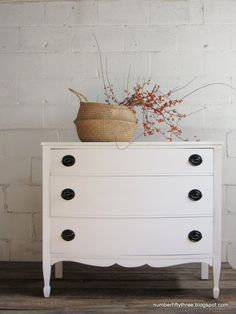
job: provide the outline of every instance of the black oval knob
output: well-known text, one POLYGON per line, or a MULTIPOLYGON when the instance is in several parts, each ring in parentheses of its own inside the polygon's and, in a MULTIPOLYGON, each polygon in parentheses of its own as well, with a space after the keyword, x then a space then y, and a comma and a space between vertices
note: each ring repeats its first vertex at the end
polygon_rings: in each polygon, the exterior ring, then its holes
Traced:
POLYGON ((66 241, 71 241, 75 238, 75 234, 72 230, 68 229, 67 229, 63 231, 61 235, 62 239, 66 241))
POLYGON ((201 240, 202 239, 202 235, 200 231, 194 230, 192 231, 188 234, 188 236, 189 240, 193 242, 197 242, 201 240))
POLYGON ((61 161, 64 166, 69 167, 74 165, 75 164, 75 160, 74 156, 70 155, 65 155, 62 159, 62 161, 61 161))
POLYGON ((75 193, 72 189, 68 188, 64 189, 61 193, 61 197, 66 200, 70 200, 74 198, 75 197, 75 193))
POLYGON ((194 201, 197 201, 201 199, 202 198, 202 194, 200 190, 196 189, 194 189, 192 190, 188 193, 189 200, 190 199, 194 201))
POLYGON ((189 159, 189 163, 194 166, 197 166, 201 164, 202 162, 203 161, 201 156, 197 154, 194 154, 190 156, 189 159))

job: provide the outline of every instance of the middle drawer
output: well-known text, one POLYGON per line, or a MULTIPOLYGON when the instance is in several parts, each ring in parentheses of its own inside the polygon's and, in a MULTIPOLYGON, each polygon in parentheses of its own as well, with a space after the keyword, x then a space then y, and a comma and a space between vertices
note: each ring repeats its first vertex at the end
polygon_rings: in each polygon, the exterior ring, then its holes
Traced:
POLYGON ((77 217, 90 216, 171 216, 188 216, 213 215, 213 176, 186 176, 120 177, 85 177, 63 176, 50 176, 50 196, 51 216, 77 217))

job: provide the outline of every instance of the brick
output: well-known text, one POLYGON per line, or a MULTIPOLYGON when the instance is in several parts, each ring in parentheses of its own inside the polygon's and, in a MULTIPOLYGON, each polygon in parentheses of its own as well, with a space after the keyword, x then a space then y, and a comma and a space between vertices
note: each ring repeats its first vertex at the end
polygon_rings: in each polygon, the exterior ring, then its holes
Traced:
POLYGON ((236 185, 236 166, 235 168, 236 163, 236 159, 234 158, 223 158, 223 184, 232 185, 236 185))
POLYGON ((32 158, 32 164, 31 168, 32 178, 32 183, 38 185, 42 184, 42 159, 36 158, 32 158))
POLYGON ((0 186, 0 212, 6 211, 5 210, 5 190, 3 186, 0 186))
MULTIPOLYGON (((89 101, 102 102, 106 101, 105 100, 104 90, 104 86, 101 78, 97 79, 77 79, 77 78, 71 80, 71 87, 76 90, 80 91, 89 101)), ((123 78, 122 76, 118 77, 113 77, 109 74, 112 74, 110 70, 108 74, 110 83, 113 85, 113 88, 115 96, 118 100, 119 101, 123 100, 124 96, 124 90, 126 86, 127 77, 123 78)), ((70 104, 74 106, 79 109, 79 103, 78 99, 75 95, 71 94, 70 104)), ((128 78, 128 73, 127 76, 128 78)))
POLYGON ((12 105, 10 106, 1 106, 0 109, 0 128, 3 129, 29 128, 41 128, 43 123, 43 106, 39 106, 23 105, 12 105))
POLYGON ((236 18, 235 20, 236 12, 236 2, 234 1, 229 0, 215 1, 209 0, 205 0, 204 3, 204 22, 207 24, 236 24, 236 18))
POLYGON ((75 129, 73 130, 64 130, 60 131, 60 141, 63 142, 75 142, 79 141, 79 139, 76 131, 75 129))
POLYGON ((228 260, 227 260, 232 268, 235 269, 236 269, 236 241, 232 241, 232 242, 228 244, 227 249, 227 254, 228 260))
POLYGON ((233 130, 228 131, 227 134, 227 153, 229 157, 236 157, 236 130, 233 129, 233 130))
POLYGON ((78 106, 64 105, 65 106, 49 105, 49 104, 45 106, 45 119, 44 123, 46 128, 50 128, 69 129, 74 129, 75 127, 73 122, 76 118, 78 111, 78 106))
POLYGON ((9 4, 3 3, 5 4, 0 4, 0 26, 10 26, 31 25, 39 25, 43 24, 44 16, 44 4, 42 3, 13 3, 9 4))
POLYGON ((125 30, 125 50, 130 51, 155 51, 176 50, 176 35, 175 28, 171 26, 127 26, 125 30))
POLYGON ((124 25, 131 24, 148 24, 149 20, 149 1, 137 0, 128 0, 130 1, 122 0, 113 1, 99 0, 98 3, 98 24, 126 24, 124 25))
POLYGON ((0 136, 0 158, 3 157, 4 157, 3 148, 4 144, 3 139, 3 134, 1 131, 0 136))
POLYGON ((13 79, 11 80, 7 80, 3 79, 5 80, 0 80, 0 105, 8 105, 17 104, 18 102, 18 81, 13 79))
POLYGON ((31 178, 30 171, 30 160, 26 159, 24 159, 0 158, 0 174, 1 172, 0 180, 0 184, 22 183, 29 183, 31 178))
POLYGON ((186 115, 179 124, 182 130, 195 130, 196 133, 199 129, 204 129, 205 127, 205 110, 200 106, 196 107, 196 105, 193 105, 187 102, 186 103, 182 103, 175 106, 176 110, 186 115))
MULTIPOLYGON (((220 141, 225 142, 226 135, 226 131, 224 130, 212 129, 207 127, 207 125, 206 124, 204 128, 202 127, 197 127, 191 128, 191 126, 187 127, 186 127, 181 123, 180 125, 182 129, 183 133, 183 135, 191 141, 207 141, 205 142, 214 141, 220 141)), ((226 149, 224 144, 223 149, 223 156, 226 157, 226 153, 225 151, 226 149)), ((188 119, 188 118, 189 117, 185 118, 188 119)))
POLYGON ((104 66, 107 58, 107 68, 109 75, 109 77, 122 77, 126 79, 128 76, 129 70, 129 66, 130 68, 130 75, 134 77, 149 77, 150 75, 149 62, 149 54, 147 53, 139 53, 131 52, 127 53, 121 52, 113 52, 109 53, 104 53, 103 56, 103 60, 104 66))
POLYGON ((194 51, 199 50, 205 51, 210 50, 229 50, 231 47, 230 30, 229 26, 225 25, 185 25, 177 27, 177 44, 178 50, 190 50, 194 51))
POLYGON ((193 104, 197 105, 196 110, 201 106, 206 105, 204 104, 220 105, 224 103, 230 103, 231 99, 231 90, 230 88, 231 82, 230 78, 218 77, 217 76, 209 77, 204 76, 202 77, 195 77, 195 80, 192 76, 188 78, 185 76, 179 78, 179 82, 178 84, 179 88, 186 86, 174 94, 181 98, 187 95, 189 95, 184 99, 184 103, 193 104), (214 85, 208 85, 212 83, 214 85), (191 83, 187 86, 188 83, 191 83), (227 86, 223 84, 229 85, 227 86), (201 88, 198 90, 196 89, 201 88), (192 91, 197 90, 194 92, 192 91))
POLYGON ((30 216, 31 215, 27 214, 0 213, 1 228, 0 229, 0 238, 5 239, 28 239, 30 235, 30 216))
POLYGON ((0 260, 3 261, 9 261, 10 257, 9 250, 9 244, 8 240, 0 240, 0 260))
POLYGON ((67 79, 54 78, 50 79, 45 78, 41 79, 24 79, 20 80, 19 85, 19 102, 25 105, 43 104, 47 103, 58 104, 65 104, 69 102, 69 97, 70 93, 68 90, 69 84, 69 80, 67 79))
POLYGON ((42 239, 42 212, 38 213, 34 213, 32 216, 32 235, 33 239, 40 240, 42 239))
POLYGON ((19 33, 19 48, 21 51, 40 52, 68 52, 70 49, 70 37, 69 28, 65 26, 40 26, 38 27, 21 27, 19 33))
POLYGON ((72 51, 80 52, 84 52, 88 51, 89 52, 93 51, 97 52, 98 50, 94 36, 95 35, 99 44, 101 51, 124 51, 124 26, 115 26, 111 25, 107 26, 97 26, 78 26, 80 27, 74 26, 72 28, 72 51))
MULTIPOLYGON (((1 27, 0 30, 0 39, 1 37, 0 44, 0 52, 5 52, 14 51, 18 50, 18 28, 14 27, 1 27)), ((0 7, 1 9, 1 5, 0 7)))
POLYGON ((42 77, 43 73, 43 56, 42 54, 32 53, 10 53, 6 54, 1 54, 0 57, 0 79, 7 79, 26 78, 31 78, 42 77))
POLYGON ((153 53, 151 56, 151 70, 152 76, 172 77, 187 76, 189 77, 202 76, 204 75, 204 58, 202 52, 182 52, 184 53, 178 52, 161 52, 159 53, 153 53))
POLYGON ((231 37, 232 43, 232 49, 235 50, 236 50, 236 25, 231 25, 233 26, 230 26, 231 37))
POLYGON ((66 77, 93 78, 98 76, 98 72, 97 53, 71 53, 65 54, 61 53, 57 54, 50 53, 52 54, 46 54, 45 59, 45 76, 49 78, 64 78, 66 77))
MULTIPOLYGON (((104 92, 104 89, 100 90, 101 84, 101 80, 100 78, 84 79, 73 78, 70 82, 70 87, 74 89, 74 90, 78 90, 81 93, 90 101, 95 101, 95 103, 98 99, 98 95, 104 92)), ((69 103, 79 108, 79 101, 77 97, 74 94, 70 93, 70 101, 69 103)))
POLYGON ((61 25, 64 24, 68 25, 83 24, 97 24, 97 1, 93 0, 83 0, 81 1, 63 1, 49 2, 45 4, 45 24, 50 24, 54 25, 57 24, 61 25))
POLYGON ((231 185, 227 185, 229 186, 226 186, 226 204, 226 211, 229 213, 235 213, 236 215, 236 186, 231 185))
POLYGON ((13 261, 28 261, 26 262, 33 261, 42 261, 42 245, 41 241, 21 240, 15 239, 17 240, 11 240, 10 243, 10 260, 13 261))
POLYGON ((214 75, 218 76, 229 77, 233 76, 235 67, 236 67, 236 53, 234 52, 226 52, 228 51, 220 52, 215 52, 211 51, 213 52, 206 52, 205 55, 205 59, 206 75, 209 76, 214 76, 214 75))
POLYGON ((38 211, 42 209, 42 191, 41 187, 37 186, 17 185, 15 186, 8 186, 6 189, 6 197, 7 207, 9 212, 31 212, 38 211))
POLYGON ((151 0, 151 24, 177 24, 175 25, 182 24, 199 24, 203 23, 203 7, 202 9, 203 2, 200 0, 175 0, 171 1, 167 0, 151 0))
POLYGON ((58 135, 57 131, 49 130, 32 130, 28 131, 22 130, 18 130, 16 131, 9 131, 5 133, 4 142, 4 150, 5 156, 10 157, 14 157, 18 158, 25 157, 41 157, 42 153, 41 142, 48 142, 52 141, 53 142, 58 140, 58 135))
POLYGON ((227 262, 227 243, 226 241, 222 241, 221 246, 221 261, 223 262, 227 262))
POLYGON ((235 226, 236 220, 236 215, 234 214, 229 214, 223 215, 223 230, 222 228, 223 239, 224 239, 230 242, 233 241, 235 241, 236 237, 236 230, 235 226))
POLYGON ((231 91, 231 95, 232 99, 231 100, 232 104, 234 104, 235 106, 236 102, 236 77, 234 76, 233 75, 231 85, 233 89, 231 91))
POLYGON ((227 104, 221 103, 223 104, 211 104, 206 106, 206 124, 208 128, 213 128, 216 130, 226 130, 226 128, 234 128, 235 126, 236 113, 236 109, 234 105, 225 103, 227 104))

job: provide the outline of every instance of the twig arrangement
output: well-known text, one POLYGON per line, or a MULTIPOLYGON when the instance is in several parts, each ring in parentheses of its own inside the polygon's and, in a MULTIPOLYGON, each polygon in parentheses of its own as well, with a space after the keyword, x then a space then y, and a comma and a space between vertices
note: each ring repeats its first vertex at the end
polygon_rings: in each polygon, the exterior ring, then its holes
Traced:
POLYGON ((155 84, 154 87, 151 87, 151 78, 141 83, 136 83, 130 91, 129 87, 130 67, 128 74, 127 85, 125 91, 125 98, 119 102, 116 97, 113 84, 110 82, 108 74, 107 59, 106 61, 105 72, 103 64, 100 46, 95 35, 94 36, 98 50, 101 72, 104 88, 105 102, 109 104, 113 104, 127 106, 135 113, 138 120, 138 112, 141 111, 142 121, 138 121, 142 124, 144 136, 152 135, 158 133, 162 135, 167 141, 172 141, 174 136, 182 140, 189 140, 182 137, 182 131, 179 125, 183 119, 206 108, 204 107, 188 114, 180 113, 175 106, 181 104, 185 98, 202 89, 214 85, 221 85, 229 87, 236 92, 236 89, 229 85, 224 83, 210 83, 199 87, 193 90, 179 99, 173 97, 174 93, 183 89, 192 83, 196 78, 193 79, 182 87, 170 90, 166 93, 161 92, 159 84, 155 84))

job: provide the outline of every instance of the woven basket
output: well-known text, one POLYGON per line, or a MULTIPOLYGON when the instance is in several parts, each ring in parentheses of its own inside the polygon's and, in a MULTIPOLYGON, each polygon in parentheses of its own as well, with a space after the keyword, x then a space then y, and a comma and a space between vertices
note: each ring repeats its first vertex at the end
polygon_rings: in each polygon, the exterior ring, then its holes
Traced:
POLYGON ((134 113, 128 108, 126 106, 112 105, 100 103, 88 102, 86 98, 81 94, 71 89, 69 89, 79 97, 80 101, 80 108, 76 120, 74 121, 77 131, 78 136, 82 142, 131 142, 134 136, 137 126, 136 117, 134 113))

